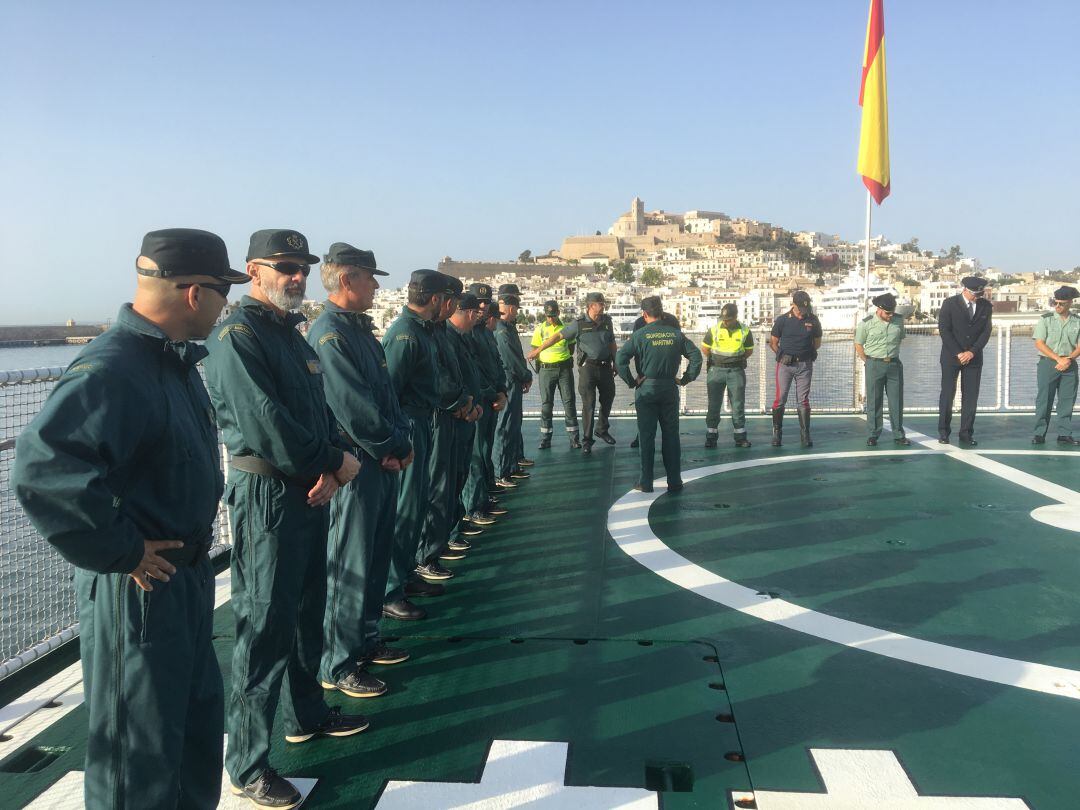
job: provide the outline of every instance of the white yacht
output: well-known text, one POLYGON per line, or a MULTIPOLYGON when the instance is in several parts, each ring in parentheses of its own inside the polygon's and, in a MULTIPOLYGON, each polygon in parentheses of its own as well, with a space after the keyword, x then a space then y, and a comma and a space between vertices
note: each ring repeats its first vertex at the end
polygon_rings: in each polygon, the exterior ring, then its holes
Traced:
POLYGON ((641 315, 641 309, 640 302, 632 302, 616 301, 609 306, 606 311, 613 321, 614 330, 617 335, 630 335, 633 331, 633 324, 641 315))
POLYGON ((891 293, 899 298, 897 289, 883 284, 872 272, 869 277, 869 294, 861 271, 853 270, 837 288, 825 292, 816 311, 823 329, 852 329, 857 319, 868 311, 866 301, 884 293, 891 293))

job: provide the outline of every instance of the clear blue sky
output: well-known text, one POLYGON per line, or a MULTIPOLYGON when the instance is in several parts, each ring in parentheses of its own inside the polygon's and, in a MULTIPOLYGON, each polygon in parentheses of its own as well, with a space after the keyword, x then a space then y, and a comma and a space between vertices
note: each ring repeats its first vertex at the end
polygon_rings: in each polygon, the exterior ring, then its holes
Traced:
MULTIPOLYGON (((864 0, 651 3, 637 2, 117 2, 93 3, 11 1, 0 29, 0 178, 0 235, 5 243, 0 324, 103 319, 130 297, 134 261, 143 232, 162 226, 203 227, 225 237, 234 266, 241 267, 250 231, 266 227, 299 227, 318 252, 337 239, 373 249, 394 286, 443 257, 498 260, 557 247, 565 235, 605 230, 636 194, 652 209, 709 209, 860 238, 866 197, 855 171, 859 118, 856 101, 868 2, 864 0)), ((1080 3, 886 0, 886 29, 894 193, 875 214, 874 232, 936 248, 953 244, 1007 271, 1080 266, 1080 102, 1080 57, 1075 47, 1080 3)))

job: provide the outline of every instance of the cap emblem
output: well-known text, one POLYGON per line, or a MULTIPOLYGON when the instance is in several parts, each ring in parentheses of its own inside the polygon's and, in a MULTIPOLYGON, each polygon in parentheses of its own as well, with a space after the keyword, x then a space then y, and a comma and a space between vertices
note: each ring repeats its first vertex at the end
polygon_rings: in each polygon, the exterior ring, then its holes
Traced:
POLYGON ((296 234, 291 234, 285 239, 288 245, 293 248, 299 250, 304 248, 304 243, 302 238, 296 234))

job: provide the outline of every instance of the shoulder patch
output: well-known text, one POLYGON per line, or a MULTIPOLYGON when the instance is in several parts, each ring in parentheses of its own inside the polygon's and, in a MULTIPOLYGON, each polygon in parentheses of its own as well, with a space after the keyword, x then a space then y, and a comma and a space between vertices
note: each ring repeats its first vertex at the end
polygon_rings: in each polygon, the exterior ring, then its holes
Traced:
POLYGON ((233 332, 238 332, 252 338, 255 338, 255 334, 251 328, 245 324, 239 323, 235 323, 224 326, 220 331, 218 335, 218 340, 221 341, 228 335, 233 332))
POLYGON ((100 367, 100 363, 90 362, 81 362, 70 367, 64 372, 64 376, 71 374, 88 372, 100 367))
POLYGON ((415 342, 415 337, 411 334, 406 332, 404 333, 398 334, 395 338, 396 341, 408 341, 415 342))
POLYGON ((335 332, 330 332, 325 334, 318 339, 318 344, 323 345, 328 342, 334 340, 341 340, 341 336, 335 332))

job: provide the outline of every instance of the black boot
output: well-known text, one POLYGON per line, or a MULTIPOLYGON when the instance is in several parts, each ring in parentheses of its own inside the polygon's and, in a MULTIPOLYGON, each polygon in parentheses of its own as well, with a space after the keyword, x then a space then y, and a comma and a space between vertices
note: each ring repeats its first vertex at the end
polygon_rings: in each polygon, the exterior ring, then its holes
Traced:
POLYGON ((718 435, 717 432, 707 431, 705 443, 704 448, 716 448, 718 435))
POLYGON ((573 431, 570 435, 570 445, 571 449, 581 449, 581 445, 580 436, 578 431, 573 431))
POLYGON ((799 420, 801 445, 804 447, 812 447, 813 443, 811 439, 809 426, 810 420, 810 406, 798 406, 798 416, 799 420))
POLYGON ((782 427, 784 412, 783 406, 772 409, 773 436, 771 444, 775 447, 781 446, 782 442, 782 427))
POLYGON ((538 448, 539 449, 547 449, 551 447, 551 433, 543 433, 538 448))
POLYGON ((748 434, 745 432, 737 432, 733 434, 735 447, 746 448, 751 447, 751 443, 748 439, 748 434))

